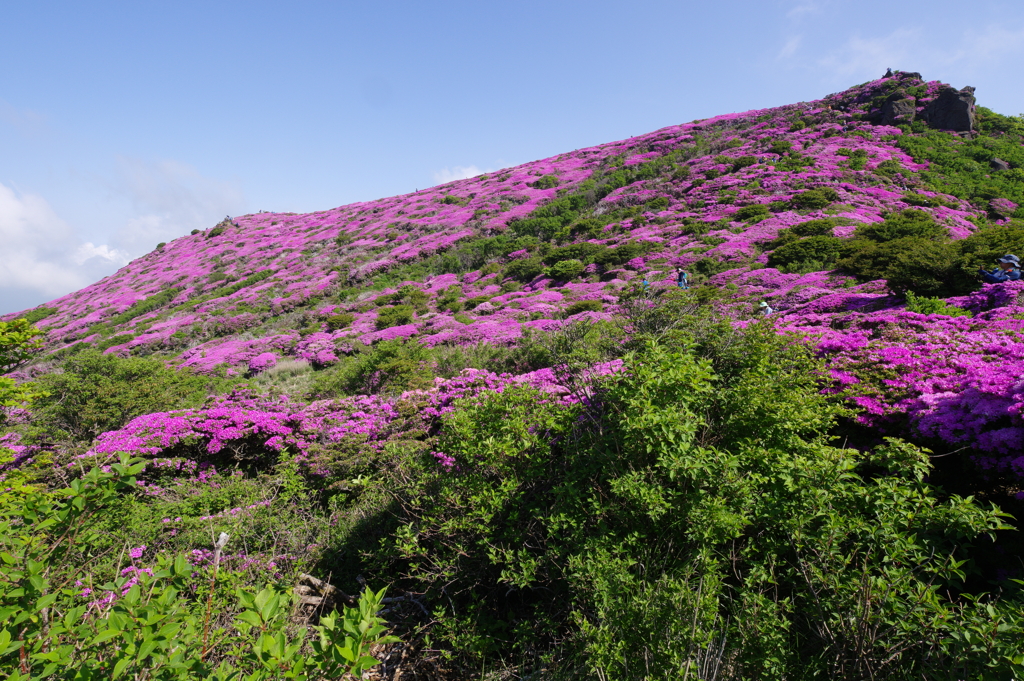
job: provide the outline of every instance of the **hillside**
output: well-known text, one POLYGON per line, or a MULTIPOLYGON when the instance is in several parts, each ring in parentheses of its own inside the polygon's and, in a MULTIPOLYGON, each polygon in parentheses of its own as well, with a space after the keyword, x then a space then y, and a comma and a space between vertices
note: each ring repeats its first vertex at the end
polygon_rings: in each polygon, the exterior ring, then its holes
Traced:
MULTIPOLYGON (((610 595, 630 593, 656 610, 692 586, 664 560, 665 581, 644 582, 626 546, 673 546, 664 536, 641 541, 625 529, 642 516, 645 529, 683 498, 694 527, 708 522, 704 541, 764 541, 738 561, 784 549, 730 527, 724 509, 739 498, 770 498, 789 484, 836 491, 823 507, 851 509, 878 493, 879 469, 904 478, 921 501, 905 516, 931 519, 878 541, 963 534, 925 584, 943 585, 959 618, 983 592, 1015 593, 1024 548, 1009 532, 985 541, 1004 522, 961 497, 996 503, 1020 519, 1024 505, 1024 282, 982 284, 976 271, 1006 253, 1024 254, 1024 122, 975 106, 974 92, 899 72, 816 101, 709 118, 404 195, 302 215, 267 213, 238 216, 165 244, 85 289, 20 314, 44 332, 38 353, 9 376, 48 390, 33 409, 8 406, 0 441, 14 456, 2 469, 10 488, 65 485, 84 465, 107 465, 121 452, 142 457, 137 496, 105 530, 132 547, 132 568, 188 551, 195 571, 211 567, 210 536, 224 530, 234 537, 224 560, 237 584, 289 583, 305 571, 357 591, 357 571, 409 594, 391 618, 423 671, 453 678, 489 656, 517 669, 566 669, 561 640, 576 640, 579 669, 614 669, 627 634, 603 629, 605 621, 643 618, 610 595), (596 542, 579 504, 538 534, 479 529, 499 518, 528 518, 538 495, 578 493, 575 464, 606 446, 623 456, 579 469, 619 471, 607 488, 624 499, 607 543, 596 542), (704 425, 676 434, 708 476, 729 482, 718 511, 695 511, 707 497, 644 488, 641 460, 655 470, 674 455, 646 437, 691 419, 704 425), (738 379, 714 390, 758 405, 756 419, 731 401, 698 407, 713 376, 738 379), (551 589, 566 611, 547 615, 532 589, 551 589), (633 424, 653 404, 676 415, 633 424), (856 469, 870 492, 834 475, 856 469), (716 450, 735 453, 735 469, 709 455, 716 450), (465 489, 450 481, 488 469, 465 489), (762 482, 784 470, 803 471, 779 483, 762 482), (690 289, 676 287, 676 270, 687 271, 690 289), (956 555, 974 571, 954 577, 956 555), (767 383, 749 389, 754 364, 767 383), (589 419, 610 430, 574 431, 589 419), (493 431, 506 418, 523 431, 493 431)), ((768 674, 773 652, 752 653, 748 644, 729 665, 768 674)), ((743 600, 743 617, 803 607, 776 592, 771 606, 743 600)), ((683 658, 707 662, 719 643, 692 632, 683 658)), ((959 664, 970 656, 936 643, 905 669, 939 658, 959 664)), ((886 564, 928 564, 932 537, 886 564)), ((870 678, 852 653, 829 672, 841 678, 870 678)), ((777 664, 799 669, 808 639, 799 639, 777 664)), ((1015 659, 994 634, 980 657, 1015 659)), ((1019 599, 999 615, 1008 632, 1021 623, 1019 599)), ((704 606, 692 604, 713 632, 722 613, 704 606)), ((821 660, 849 644, 822 635, 821 660)), ((728 560, 694 549, 687 565, 728 560)), ((689 463, 677 462, 666 480, 690 479, 689 463)), ((877 548, 848 554, 870 564, 877 548)), ((825 532, 802 524, 793 537, 825 532)), ((726 575, 713 588, 740 589, 726 575)), ((621 669, 619 678, 654 678, 621 669)))

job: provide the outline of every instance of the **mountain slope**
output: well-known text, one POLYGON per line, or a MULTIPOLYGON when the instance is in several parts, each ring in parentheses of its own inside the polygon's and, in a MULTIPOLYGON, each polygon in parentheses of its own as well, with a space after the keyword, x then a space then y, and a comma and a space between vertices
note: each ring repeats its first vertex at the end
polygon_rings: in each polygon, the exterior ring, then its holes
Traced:
POLYGON ((1009 455, 1022 445, 1021 393, 1013 379, 1023 368, 1016 340, 1003 349, 998 340, 1018 337, 1015 284, 977 292, 973 269, 1021 240, 1008 220, 1023 196, 1018 122, 984 111, 975 117, 972 94, 902 72, 817 101, 697 121, 410 194, 304 215, 263 213, 232 218, 208 230, 164 244, 108 278, 27 314, 46 331, 47 349, 59 357, 92 345, 116 354, 157 355, 200 372, 259 373, 289 355, 323 367, 380 340, 414 336, 422 344, 514 343, 526 328, 556 329, 564 317, 608 318, 628 281, 642 273, 663 287, 674 268, 689 269, 691 280, 723 289, 716 303, 738 319, 750 317, 759 298, 778 310, 778 327, 817 335, 866 422, 973 446, 988 454, 1009 455), (907 210, 944 234, 925 243, 860 239, 864 225, 889 225, 885 218, 907 210), (968 295, 949 302, 982 314, 974 318, 914 317, 890 291, 968 295), (962 240, 986 225, 986 236, 964 253, 950 253, 946 240, 962 240), (881 375, 874 369, 882 356, 904 367, 896 376, 881 375), (874 280, 888 267, 912 273, 908 282, 874 280), (922 122, 983 129, 938 134, 922 122), (879 329, 908 327, 909 338, 897 339, 879 329), (985 167, 997 151, 1007 157, 985 167))

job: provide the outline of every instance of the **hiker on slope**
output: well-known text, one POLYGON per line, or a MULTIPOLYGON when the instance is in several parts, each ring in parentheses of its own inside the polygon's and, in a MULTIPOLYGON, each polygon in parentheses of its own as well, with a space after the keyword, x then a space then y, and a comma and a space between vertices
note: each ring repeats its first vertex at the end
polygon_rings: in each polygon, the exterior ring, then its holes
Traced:
POLYGON ((979 269, 979 273, 986 283, 1002 283, 1008 281, 1018 281, 1021 277, 1020 262, 1018 257, 1012 254, 1008 254, 996 260, 998 264, 996 268, 990 271, 979 269))

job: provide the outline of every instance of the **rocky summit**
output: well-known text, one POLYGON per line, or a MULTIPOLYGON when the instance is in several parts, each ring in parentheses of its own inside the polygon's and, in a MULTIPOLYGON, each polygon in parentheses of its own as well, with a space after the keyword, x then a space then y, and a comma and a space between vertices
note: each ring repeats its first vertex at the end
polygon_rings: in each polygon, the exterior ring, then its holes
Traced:
MULTIPOLYGON (((388 620, 404 643, 380 638, 373 651, 421 678, 471 678, 493 658, 524 674, 571 669, 588 678, 663 678, 699 667, 699 678, 823 678, 1010 678, 1024 666, 1018 586, 1024 547, 1003 522, 1024 512, 1024 279, 1002 275, 997 261, 1024 254, 1024 120, 978 106, 975 92, 899 71, 818 100, 700 120, 399 196, 305 214, 263 212, 233 217, 168 243, 91 286, 5 320, 26 319, 42 331, 41 345, 7 377, 40 387, 33 405, 8 403, 0 436, 8 492, 63 485, 94 464, 100 480, 120 456, 134 457, 133 496, 104 529, 130 557, 94 564, 122 581, 74 587, 83 608, 105 612, 177 555, 181 579, 227 571, 242 587, 266 580, 295 595, 296 615, 312 625, 338 588, 361 590, 366 580, 396 589, 388 620)), ((223 664, 256 665, 241 652, 221 652, 223 664)))

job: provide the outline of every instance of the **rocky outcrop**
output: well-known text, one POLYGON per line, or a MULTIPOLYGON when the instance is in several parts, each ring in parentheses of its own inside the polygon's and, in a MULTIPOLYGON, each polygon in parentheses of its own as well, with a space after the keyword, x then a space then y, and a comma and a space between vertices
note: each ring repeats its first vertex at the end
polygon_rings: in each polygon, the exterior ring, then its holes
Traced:
POLYGON ((952 88, 943 89, 938 95, 925 109, 922 113, 922 117, 931 128, 963 132, 974 130, 976 126, 975 115, 975 100, 973 87, 966 87, 958 91, 952 88))
POLYGON ((881 125, 897 125, 903 123, 911 123, 914 119, 916 115, 916 98, 904 95, 896 95, 886 100, 882 107, 881 125))

